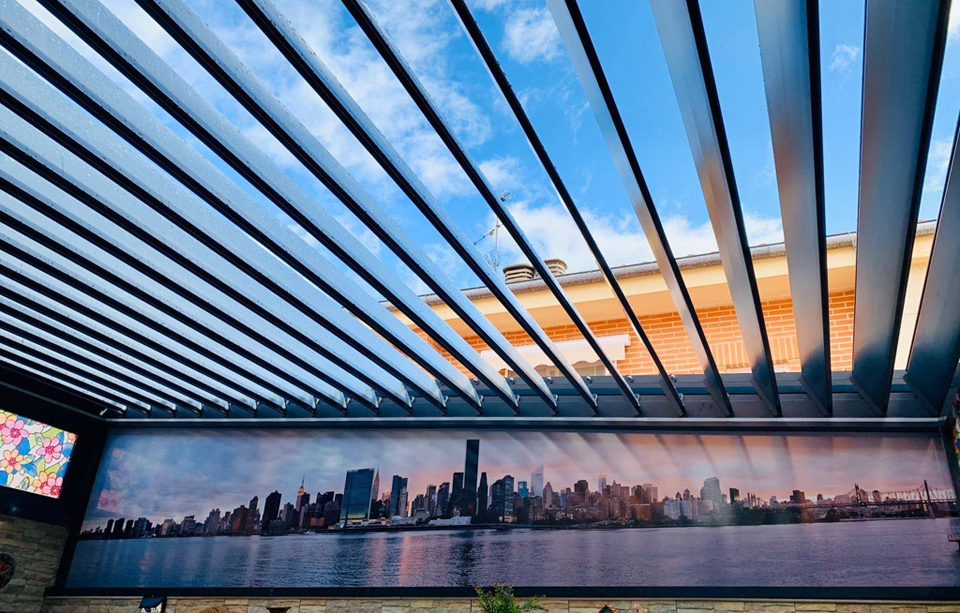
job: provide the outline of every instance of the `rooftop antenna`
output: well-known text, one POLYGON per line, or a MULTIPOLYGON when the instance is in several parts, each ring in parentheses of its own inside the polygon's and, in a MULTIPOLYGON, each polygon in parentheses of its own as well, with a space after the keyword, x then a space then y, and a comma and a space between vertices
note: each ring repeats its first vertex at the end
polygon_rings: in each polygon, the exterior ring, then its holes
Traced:
MULTIPOLYGON (((487 232, 474 242, 474 245, 478 245, 486 239, 492 236, 494 240, 494 247, 492 251, 482 255, 484 258, 495 270, 498 270, 500 265, 499 248, 499 230, 504 224, 496 217, 494 226, 487 232)), ((509 202, 514 198, 510 192, 504 191, 499 196, 500 202, 509 202)))

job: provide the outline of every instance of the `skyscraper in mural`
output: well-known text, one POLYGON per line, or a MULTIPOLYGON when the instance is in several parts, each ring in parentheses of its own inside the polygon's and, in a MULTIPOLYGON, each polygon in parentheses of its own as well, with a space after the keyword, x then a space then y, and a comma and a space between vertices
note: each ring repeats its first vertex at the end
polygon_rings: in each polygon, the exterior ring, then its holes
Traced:
POLYGON ((408 483, 408 479, 398 475, 394 475, 391 482, 389 516, 393 517, 397 516, 402 517, 407 517, 408 483))
POLYGON ((261 528, 262 532, 268 532, 271 522, 277 520, 280 508, 281 499, 282 495, 279 491, 275 491, 268 495, 265 501, 263 516, 261 521, 262 525, 261 528))
POLYGON ((460 512, 463 490, 463 472, 455 472, 453 475, 452 489, 450 493, 449 511, 448 515, 453 515, 460 512))
POLYGON ((486 514, 488 509, 488 494, 489 490, 488 485, 487 473, 483 472, 480 477, 477 492, 477 504, 476 515, 482 516, 486 514))
POLYGON ((544 466, 542 465, 537 466, 531 475, 530 486, 530 495, 541 497, 543 496, 544 482, 544 466))
POLYGON ((711 477, 706 479, 705 478, 700 494, 702 499, 708 500, 712 501, 715 505, 720 505, 722 500, 722 491, 721 491, 719 478, 715 477, 711 477))
POLYGON ((369 518, 371 502, 376 496, 374 489, 376 478, 378 481, 378 475, 373 468, 365 468, 348 471, 345 478, 340 518, 341 522, 363 521, 369 518))
POLYGON ((301 501, 305 493, 305 487, 304 489, 305 479, 305 475, 303 478, 294 503, 294 509, 299 512, 301 507, 301 501))
POLYGON ((476 513, 477 505, 477 485, 479 458, 479 451, 480 443, 479 439, 468 439, 466 442, 466 449, 465 466, 463 475, 463 488, 461 496, 461 515, 468 516, 472 516, 476 513))

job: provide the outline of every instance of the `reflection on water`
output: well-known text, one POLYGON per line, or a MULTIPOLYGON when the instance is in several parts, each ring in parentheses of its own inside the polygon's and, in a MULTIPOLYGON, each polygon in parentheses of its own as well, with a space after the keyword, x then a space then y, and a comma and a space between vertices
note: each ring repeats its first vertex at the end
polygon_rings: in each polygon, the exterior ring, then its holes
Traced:
POLYGON ((275 537, 226 537, 79 542, 68 582, 69 587, 406 587, 486 585, 501 581, 523 586, 819 586, 843 587, 960 586, 960 555, 947 538, 949 520, 914 519, 823 524, 599 530, 542 530, 410 532, 298 535, 275 537))

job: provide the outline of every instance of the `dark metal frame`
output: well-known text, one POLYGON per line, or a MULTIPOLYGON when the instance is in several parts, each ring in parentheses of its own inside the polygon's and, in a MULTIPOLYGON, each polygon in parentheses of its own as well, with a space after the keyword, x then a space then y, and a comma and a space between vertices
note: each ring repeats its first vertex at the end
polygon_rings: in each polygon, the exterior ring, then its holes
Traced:
MULTIPOLYGON (((30 206, 21 216, 12 204, 0 210, 0 283, 11 293, 0 308, 33 352, 29 357, 82 365, 76 375, 120 376, 129 388, 112 390, 119 399, 150 391, 151 406, 199 408, 202 418, 253 414, 264 427, 272 421, 257 408, 268 407, 295 423, 377 423, 418 427, 444 419, 475 425, 512 417, 514 427, 592 427, 579 420, 594 415, 603 426, 639 416, 660 427, 679 414, 694 428, 717 414, 751 420, 773 414, 815 429, 815 418, 868 419, 872 407, 889 418, 922 419, 941 410, 960 346, 960 322, 942 316, 956 284, 950 240, 936 240, 908 379, 920 399, 891 371, 906 276, 861 289, 880 266, 869 254, 901 241, 907 266, 945 36, 946 0, 925 0, 926 20, 889 20, 905 3, 868 3, 864 140, 889 133, 917 148, 916 164, 901 176, 876 170, 877 160, 865 160, 861 186, 858 288, 854 374, 830 373, 826 299, 817 7, 814 0, 758 4, 757 13, 781 198, 803 373, 774 373, 703 29, 696 1, 653 3, 672 72, 696 158, 745 341, 753 357, 753 376, 720 375, 668 243, 610 88, 575 0, 550 0, 551 10, 705 375, 672 377, 664 367, 464 0, 450 2, 654 363, 659 375, 623 377, 416 78, 362 0, 342 1, 606 367, 611 376, 581 378, 374 125, 269 0, 236 1, 351 131, 565 376, 554 381, 537 374, 319 143, 181 0, 136 0, 215 78, 452 308, 519 376, 520 382, 503 379, 472 348, 112 14, 94 1, 41 0, 42 4, 271 201, 287 213, 479 379, 472 381, 327 260, 262 211, 261 205, 14 1, 0 0, 0 43, 28 67, 2 59, 0 140, 2 196, 30 206), (871 191, 888 173, 913 197, 896 204, 907 220, 878 234, 870 223, 871 191), (871 85, 879 68, 905 74, 919 66, 925 81, 882 100, 871 85), (248 261, 257 241, 304 279, 269 260, 248 261), (67 205, 65 194, 110 222, 102 228, 67 205), (917 374, 932 358, 948 361, 925 386, 917 374), (885 55, 886 41, 910 39, 910 56, 885 55), (896 318, 895 326, 877 326, 867 304, 896 318), (239 281, 271 292, 261 303, 239 281), (161 315, 185 335, 151 321, 148 313, 161 315), (898 28, 917 29, 917 37, 882 35, 898 28), (61 102, 57 89, 95 118, 61 102), (877 109, 916 120, 894 122, 877 109), (178 236, 188 237, 190 249, 176 249, 178 236), (356 317, 384 339, 374 337, 351 318, 356 317), (227 347, 246 364, 220 354, 227 347), (160 167, 132 161, 141 154, 160 167)), ((938 237, 955 226, 951 170, 938 237)), ((169 423, 160 411, 150 411, 150 423, 169 423)), ((179 410, 176 421, 195 423, 179 410)))

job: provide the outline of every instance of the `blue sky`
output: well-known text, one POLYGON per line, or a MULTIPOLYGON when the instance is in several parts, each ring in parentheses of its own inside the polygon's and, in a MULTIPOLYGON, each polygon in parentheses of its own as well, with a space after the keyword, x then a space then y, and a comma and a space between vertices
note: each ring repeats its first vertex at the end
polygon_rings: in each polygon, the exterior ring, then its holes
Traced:
MULTIPOLYGON (((509 206, 544 257, 564 257, 573 271, 595 268, 593 261, 445 0, 415 0, 399 3, 376 0, 372 8, 496 188, 511 195, 509 206)), ((565 180, 612 264, 649 261, 652 256, 543 0, 475 0, 469 3, 565 180)), ((651 12, 647 2, 581 1, 581 6, 676 255, 709 252, 716 247, 651 12)), ((337 0, 274 0, 470 237, 482 238, 494 225, 494 218, 396 80, 337 0)), ((752 244, 778 242, 783 237, 752 0, 703 0, 702 9, 749 236, 752 244)), ((473 286, 477 281, 420 214, 234 3, 215 0, 186 0, 223 39, 425 249, 460 286, 473 286)), ((821 45, 825 146, 827 228, 830 233, 856 230, 864 6, 862 0, 821 4, 821 45)), ((106 5, 293 177, 417 291, 427 291, 421 282, 283 149, 130 0, 106 0, 106 5)), ((960 100, 960 51, 957 19, 952 18, 921 211, 922 220, 937 216, 960 100)), ((31 0, 20 0, 215 162, 212 155, 31 0)), ((499 243, 500 266, 520 261, 518 250, 501 231, 499 243)), ((490 237, 478 243, 483 253, 493 252, 495 243, 490 237)))
POLYGON ((145 516, 155 522, 195 514, 201 522, 212 507, 227 512, 259 495, 261 509, 266 496, 275 489, 282 493, 282 503, 292 501, 303 479, 312 501, 318 492, 342 492, 346 470, 365 467, 380 468, 380 494, 389 490, 393 474, 407 476, 410 501, 428 485, 451 481, 453 471, 463 471, 466 438, 480 438, 479 471, 487 472, 489 485, 506 474, 527 482, 536 466, 544 465, 544 479, 558 491, 584 478, 595 491, 599 475, 625 485, 653 483, 663 498, 689 488, 696 496, 705 478, 719 476, 724 491, 733 486, 766 499, 775 494, 782 501, 797 487, 813 498, 818 492, 830 497, 849 491, 856 481, 867 490, 898 491, 918 488, 925 478, 932 488, 950 489, 950 481, 938 437, 923 434, 855 435, 701 435, 633 433, 629 434, 561 432, 418 430, 287 430, 118 430, 109 438, 86 515, 84 529, 105 524, 107 518, 145 516))

